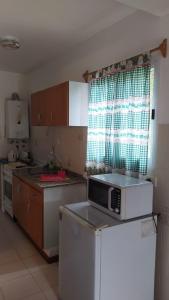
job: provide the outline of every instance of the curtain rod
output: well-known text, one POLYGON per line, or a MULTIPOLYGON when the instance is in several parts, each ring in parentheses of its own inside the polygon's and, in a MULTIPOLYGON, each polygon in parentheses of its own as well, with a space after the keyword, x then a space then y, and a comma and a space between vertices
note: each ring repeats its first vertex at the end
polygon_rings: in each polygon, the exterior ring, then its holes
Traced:
MULTIPOLYGON (((160 51, 160 52, 162 56, 162 57, 166 58, 167 56, 167 39, 164 39, 159 46, 149 50, 151 54, 152 53, 155 52, 160 51)), ((88 79, 89 75, 91 75, 97 72, 98 71, 88 72, 88 69, 83 75, 83 77, 86 83, 87 81, 88 83, 88 79)), ((102 69, 104 69, 103 67, 102 69)))

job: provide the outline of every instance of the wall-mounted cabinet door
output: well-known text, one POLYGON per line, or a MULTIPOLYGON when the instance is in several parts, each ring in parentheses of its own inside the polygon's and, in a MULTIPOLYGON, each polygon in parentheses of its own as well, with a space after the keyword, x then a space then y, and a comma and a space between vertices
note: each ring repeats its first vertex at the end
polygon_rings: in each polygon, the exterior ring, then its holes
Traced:
POLYGON ((33 126, 35 126, 46 125, 47 119, 46 110, 47 106, 46 95, 46 91, 40 91, 33 94, 32 93, 31 100, 31 122, 33 126))
POLYGON ((48 113, 47 122, 49 126, 64 126, 68 125, 68 83, 66 82, 53 87, 52 87, 46 90, 47 99, 46 99, 48 103, 47 112, 48 113))

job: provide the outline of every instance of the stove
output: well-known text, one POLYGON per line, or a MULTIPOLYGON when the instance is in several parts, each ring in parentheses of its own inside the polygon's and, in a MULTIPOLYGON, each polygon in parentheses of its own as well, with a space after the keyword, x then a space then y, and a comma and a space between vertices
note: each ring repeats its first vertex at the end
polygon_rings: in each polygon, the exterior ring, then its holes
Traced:
POLYGON ((12 179, 13 173, 16 169, 21 168, 26 168, 29 166, 25 163, 21 162, 17 161, 19 162, 11 162, 3 165, 1 176, 1 180, 2 198, 2 211, 6 211, 13 219, 13 211, 12 194, 12 179))

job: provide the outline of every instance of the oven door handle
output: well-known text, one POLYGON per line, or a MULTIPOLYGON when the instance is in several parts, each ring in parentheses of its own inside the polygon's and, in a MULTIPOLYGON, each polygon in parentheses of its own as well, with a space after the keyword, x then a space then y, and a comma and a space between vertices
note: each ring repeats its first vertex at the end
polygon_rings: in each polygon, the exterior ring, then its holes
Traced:
POLYGON ((109 187, 108 194, 108 208, 110 211, 114 211, 113 210, 111 206, 111 194, 114 189, 112 186, 110 189, 109 187))

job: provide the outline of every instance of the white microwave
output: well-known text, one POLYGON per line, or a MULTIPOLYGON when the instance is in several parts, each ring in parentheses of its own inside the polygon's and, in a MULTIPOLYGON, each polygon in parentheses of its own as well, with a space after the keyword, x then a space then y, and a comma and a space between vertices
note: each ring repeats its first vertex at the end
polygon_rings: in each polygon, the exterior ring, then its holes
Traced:
POLYGON ((88 199, 91 204, 92 205, 106 213, 120 220, 125 220, 147 215, 152 213, 153 205, 153 185, 151 182, 147 181, 124 175, 116 174, 103 174, 99 175, 94 175, 89 177, 88 182, 88 199))

